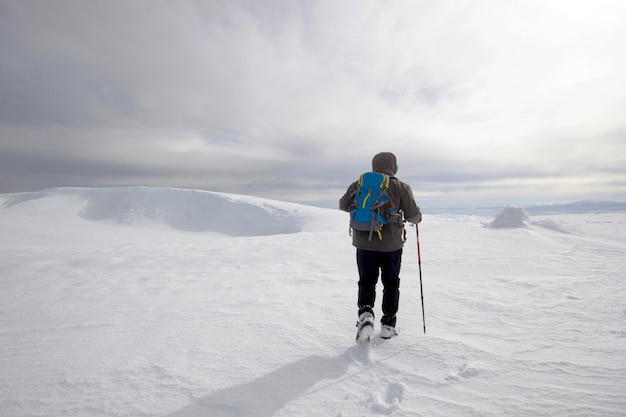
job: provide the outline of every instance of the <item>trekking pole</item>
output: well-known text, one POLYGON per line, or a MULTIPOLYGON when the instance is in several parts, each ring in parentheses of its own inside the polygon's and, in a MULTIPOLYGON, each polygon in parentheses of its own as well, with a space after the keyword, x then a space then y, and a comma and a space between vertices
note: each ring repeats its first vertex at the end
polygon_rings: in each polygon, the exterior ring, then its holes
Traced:
POLYGON ((423 328, 424 334, 426 333, 426 329, 424 309, 424 298, 422 282, 421 259, 420 247, 419 236, 419 229, 418 224, 415 224, 416 228, 417 245, 418 261, 419 276, 420 282, 421 302, 422 306, 423 328))

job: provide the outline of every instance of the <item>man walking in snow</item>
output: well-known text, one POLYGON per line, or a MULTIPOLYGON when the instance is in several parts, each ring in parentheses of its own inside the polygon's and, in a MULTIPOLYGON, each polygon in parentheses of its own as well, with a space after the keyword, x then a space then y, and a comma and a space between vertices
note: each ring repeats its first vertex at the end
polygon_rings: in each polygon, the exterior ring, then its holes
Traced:
MULTIPOLYGON (((394 213, 398 220, 385 222, 379 234, 361 230, 352 229, 353 244, 356 248, 357 265, 359 274, 358 291, 358 321, 357 342, 368 342, 374 326, 374 306, 376 295, 376 287, 380 273, 383 286, 381 329, 380 337, 387 339, 397 335, 395 330, 399 299, 400 270, 403 244, 405 240, 403 216, 406 221, 417 224, 422 218, 420 209, 416 203, 410 186, 395 177, 398 168, 395 155, 389 152, 383 152, 374 156, 372 163, 372 171, 388 176, 389 181, 386 190, 388 199, 384 207, 384 213, 394 213)), ((339 201, 339 208, 344 211, 351 212, 357 207, 356 197, 360 181, 354 181, 339 201)))

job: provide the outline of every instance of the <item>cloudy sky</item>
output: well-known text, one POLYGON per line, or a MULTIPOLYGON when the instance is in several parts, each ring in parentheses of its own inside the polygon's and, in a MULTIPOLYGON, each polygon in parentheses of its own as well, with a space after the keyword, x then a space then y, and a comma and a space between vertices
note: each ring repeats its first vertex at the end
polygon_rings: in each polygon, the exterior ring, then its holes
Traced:
POLYGON ((591 199, 626 199, 626 2, 619 0, 436 0, 377 1, 215 0, 0 0, 0 193, 31 191, 58 186, 166 186, 238 193, 290 201, 333 206, 348 184, 370 167, 371 157, 378 151, 393 151, 399 159, 399 177, 410 184, 422 206, 486 203, 523 204, 591 199))

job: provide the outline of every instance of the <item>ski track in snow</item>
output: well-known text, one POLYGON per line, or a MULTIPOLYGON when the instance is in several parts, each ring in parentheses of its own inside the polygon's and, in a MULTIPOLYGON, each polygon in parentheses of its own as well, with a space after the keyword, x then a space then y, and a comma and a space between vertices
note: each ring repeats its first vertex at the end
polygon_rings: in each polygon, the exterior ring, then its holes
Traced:
POLYGON ((365 416, 626 416, 626 291, 624 213, 534 215, 512 228, 484 228, 492 219, 465 215, 425 215, 420 231, 427 334, 423 336, 414 230, 410 228, 403 263, 398 337, 386 341, 374 336, 369 346, 354 346, 356 311, 356 268, 345 213, 240 196, 171 189, 125 188, 117 189, 59 189, 42 192, 0 196, 0 393, 0 416, 161 416, 165 417, 296 416, 360 417, 365 416), (222 221, 206 220, 212 206, 222 221))

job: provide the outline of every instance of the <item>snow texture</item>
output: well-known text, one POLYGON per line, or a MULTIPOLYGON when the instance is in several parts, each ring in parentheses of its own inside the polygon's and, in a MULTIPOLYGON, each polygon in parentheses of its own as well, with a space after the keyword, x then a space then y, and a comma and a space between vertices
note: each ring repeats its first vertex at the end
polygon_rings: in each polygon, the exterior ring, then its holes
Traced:
POLYGON ((247 197, 197 191, 153 188, 64 189, 0 196, 0 417, 50 416, 275 417, 314 416, 345 417, 380 416, 626 416, 626 242, 623 211, 596 213, 557 213, 529 218, 523 210, 507 209, 495 219, 461 214, 425 214, 419 230, 427 333, 423 334, 415 231, 410 228, 403 259, 401 304, 398 319, 399 336, 385 342, 375 335, 368 347, 354 345, 357 273, 344 212, 247 197))
POLYGON ((487 224, 486 227, 491 228, 515 228, 522 227, 526 226, 530 219, 528 215, 524 209, 518 207, 508 206, 500 213, 496 216, 494 220, 487 224))

